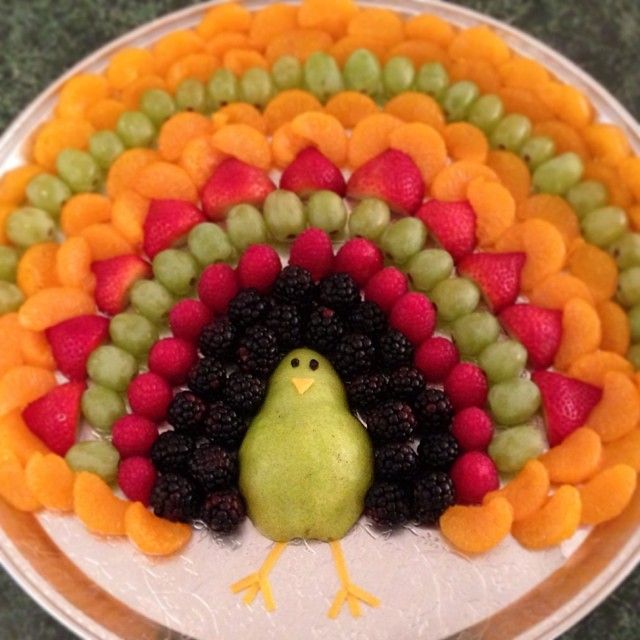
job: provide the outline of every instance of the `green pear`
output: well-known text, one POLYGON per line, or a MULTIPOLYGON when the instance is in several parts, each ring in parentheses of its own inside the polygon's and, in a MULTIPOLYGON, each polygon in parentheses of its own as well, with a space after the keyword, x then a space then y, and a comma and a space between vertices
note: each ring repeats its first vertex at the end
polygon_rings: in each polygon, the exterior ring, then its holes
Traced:
POLYGON ((240 488, 246 500, 249 516, 256 527, 267 537, 280 543, 296 538, 315 539, 328 541, 342 538, 359 518, 363 510, 364 498, 373 480, 373 452, 369 437, 364 427, 349 410, 344 386, 329 361, 316 352, 306 349, 297 349, 287 355, 272 375, 263 407, 251 422, 239 452, 240 472, 240 488))

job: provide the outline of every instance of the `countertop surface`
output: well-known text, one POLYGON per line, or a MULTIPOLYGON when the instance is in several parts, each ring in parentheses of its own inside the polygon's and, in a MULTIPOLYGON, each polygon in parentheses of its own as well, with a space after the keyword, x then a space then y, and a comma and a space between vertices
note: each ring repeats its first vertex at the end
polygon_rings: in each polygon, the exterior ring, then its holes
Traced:
MULTIPOLYGON (((0 133, 34 97, 63 72, 98 47, 119 35, 158 16, 194 3, 187 0, 35 0, 0 0, 0 133)), ((521 28, 562 52, 601 82, 625 105, 636 118, 640 118, 640 71, 638 65, 638 26, 640 22, 640 3, 636 0, 610 0, 598 3, 586 0, 563 3, 553 0, 460 0, 459 4, 484 12, 521 28)), ((565 640, 637 640, 640 636, 640 567, 634 572, 602 605, 561 638, 565 640)), ((6 573, 0 568, 0 638, 10 640, 67 640, 75 637, 51 618, 15 585, 6 573)))

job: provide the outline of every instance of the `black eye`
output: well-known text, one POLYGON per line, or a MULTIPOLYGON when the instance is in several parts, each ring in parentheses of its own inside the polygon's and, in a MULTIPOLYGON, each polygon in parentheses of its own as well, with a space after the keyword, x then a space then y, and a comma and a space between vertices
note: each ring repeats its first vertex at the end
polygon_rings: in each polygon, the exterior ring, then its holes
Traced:
POLYGON ((298 358, 293 358, 291 361, 291 366, 294 368, 298 367, 300 363, 298 358))
POLYGON ((311 359, 309 363, 309 366, 312 371, 313 371, 317 370, 319 366, 319 362, 315 359, 311 359))

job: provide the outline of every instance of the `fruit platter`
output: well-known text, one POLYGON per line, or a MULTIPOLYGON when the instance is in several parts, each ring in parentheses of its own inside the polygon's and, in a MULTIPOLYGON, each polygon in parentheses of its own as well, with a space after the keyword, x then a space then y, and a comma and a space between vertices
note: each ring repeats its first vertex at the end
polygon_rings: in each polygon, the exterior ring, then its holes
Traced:
POLYGON ((302 0, 293 3, 217 2, 190 8, 140 28, 87 58, 33 103, 0 138, 0 561, 35 599, 82 638, 305 637, 539 638, 556 636, 597 604, 632 570, 640 555, 640 224, 640 129, 625 110, 578 68, 521 32, 459 7, 433 2, 384 3, 349 0, 302 0))

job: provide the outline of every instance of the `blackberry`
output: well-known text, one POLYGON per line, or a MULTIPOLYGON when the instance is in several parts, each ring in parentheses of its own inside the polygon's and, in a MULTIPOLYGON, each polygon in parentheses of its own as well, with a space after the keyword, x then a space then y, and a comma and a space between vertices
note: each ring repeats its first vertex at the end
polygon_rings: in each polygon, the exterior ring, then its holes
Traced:
POLYGON ((426 388, 425 380, 421 373, 412 367, 402 366, 389 375, 389 388, 391 397, 403 400, 412 401, 426 388))
POLYGON ((198 447, 194 452, 189 462, 189 471, 191 476, 205 492, 227 488, 236 483, 238 475, 238 457, 236 452, 231 452, 221 447, 214 445, 198 447))
POLYGON ((368 336, 361 334, 348 334, 341 339, 337 346, 333 355, 332 362, 340 375, 346 379, 350 379, 358 375, 366 373, 370 371, 375 361, 376 349, 372 341, 368 336))
POLYGON ((406 336, 402 333, 393 329, 389 329, 380 336, 378 356, 381 365, 389 371, 396 369, 402 366, 411 366, 413 359, 414 351, 413 346, 406 336))
POLYGON ((353 409, 365 409, 382 402, 387 397, 388 385, 388 380, 385 374, 376 372, 358 376, 346 383, 346 389, 348 398, 350 405, 353 409))
POLYGON ((240 372, 230 374, 227 384, 224 398, 229 406, 241 415, 254 415, 258 410, 262 404, 266 391, 266 383, 262 380, 250 374, 244 374, 240 372))
POLYGON ((387 322, 385 314, 377 304, 371 301, 362 301, 349 311, 347 322, 350 330, 354 332, 372 336, 378 336, 384 332, 387 328, 387 322))
POLYGON ((346 311, 356 306, 360 301, 360 291, 358 286, 351 276, 346 273, 336 273, 323 278, 318 285, 318 293, 317 297, 320 304, 337 310, 341 312, 346 311))
POLYGON ((447 431, 426 433, 422 438, 418 450, 419 465, 426 471, 448 471, 456 460, 460 453, 460 449, 457 441, 453 435, 447 431))
POLYGON ((240 340, 236 355, 236 360, 241 371, 267 378, 280 360, 280 354, 277 337, 275 333, 263 325, 255 325, 248 328, 240 340))
POLYGON ((413 477, 417 467, 417 455, 409 443, 388 443, 374 449, 374 462, 375 478, 382 480, 407 480, 413 477))
POLYGON ((229 448, 233 448, 238 445, 247 429, 247 423, 233 409, 223 402, 213 402, 209 407, 204 420, 204 435, 208 438, 210 442, 229 448))
POLYGON ((234 489, 229 490, 213 492, 206 496, 200 510, 200 519, 212 530, 221 533, 230 533, 243 521, 246 515, 246 510, 244 502, 239 492, 234 489))
POLYGON ((419 524, 435 525, 446 510, 455 503, 455 496, 453 483, 451 479, 446 473, 439 471, 434 471, 416 480, 413 487, 414 516, 419 524))
POLYGON ((237 336, 237 330, 227 317, 221 317, 216 319, 204 329, 199 339, 198 345, 201 352, 204 356, 213 357, 224 360, 233 353, 237 336))
POLYGON ((408 522, 412 517, 411 501, 407 491, 400 483, 383 481, 372 485, 365 498, 365 513, 377 526, 385 528, 393 528, 408 522))
POLYGON ((298 308, 294 305, 286 303, 274 303, 268 312, 263 324, 276 335, 281 349, 288 351, 302 345, 302 334, 303 318, 298 308))
POLYGON ((174 431, 167 431, 159 435, 153 445, 150 453, 152 461, 157 469, 161 472, 179 472, 184 470, 194 449, 194 443, 192 438, 188 435, 174 431))
POLYGON ((151 493, 150 502, 156 515, 171 521, 188 523, 197 515, 199 508, 199 501, 197 489, 192 482, 182 475, 174 473, 167 473, 159 476, 151 493))
POLYGON ((219 360, 212 358, 203 358, 192 368, 187 377, 187 386, 196 394, 206 400, 213 400, 219 395, 226 385, 226 371, 224 366, 219 360))
POLYGON ((207 410, 206 404, 200 397, 189 391, 180 391, 174 397, 169 406, 167 414, 167 421, 171 425, 178 431, 189 431, 194 432, 200 429, 207 410))
POLYGON ((268 301, 255 288, 248 288, 240 291, 229 303, 228 314, 229 320, 237 327, 241 329, 247 328, 260 320, 265 314, 268 308, 268 301))
POLYGON ((281 301, 296 305, 305 306, 311 304, 315 295, 315 285, 310 272, 302 267, 294 265, 288 265, 283 269, 274 283, 273 292, 274 297, 281 301))
POLYGON ((450 401, 447 395, 442 391, 438 389, 428 387, 418 395, 413 404, 416 414, 422 428, 429 431, 449 430, 451 426, 453 417, 453 409, 450 401))
POLYGON ((416 420, 412 410, 408 404, 395 400, 388 400, 375 408, 365 413, 364 420, 371 436, 375 441, 382 442, 402 442, 408 440, 414 433, 416 426, 416 420))
POLYGON ((334 310, 328 307, 320 306, 311 311, 304 336, 304 341, 307 346, 324 354, 330 354, 335 347, 336 343, 340 340, 344 333, 344 326, 342 321, 334 310))

